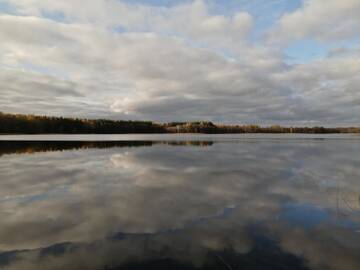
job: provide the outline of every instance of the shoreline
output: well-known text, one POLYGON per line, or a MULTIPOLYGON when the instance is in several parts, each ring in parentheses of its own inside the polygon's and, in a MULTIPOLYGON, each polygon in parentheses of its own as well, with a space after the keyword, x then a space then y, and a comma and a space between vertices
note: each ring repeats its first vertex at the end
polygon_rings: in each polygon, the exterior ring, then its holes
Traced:
POLYGON ((347 127, 299 126, 286 126, 274 125, 262 126, 255 124, 228 124, 214 123, 210 121, 178 122, 159 123, 150 121, 143 121, 96 119, 85 119, 41 116, 35 115, 9 114, 0 112, 0 135, 24 135, 67 134, 77 135, 82 134, 109 134, 113 135, 124 134, 329 134, 360 133, 360 127, 349 126, 347 127))

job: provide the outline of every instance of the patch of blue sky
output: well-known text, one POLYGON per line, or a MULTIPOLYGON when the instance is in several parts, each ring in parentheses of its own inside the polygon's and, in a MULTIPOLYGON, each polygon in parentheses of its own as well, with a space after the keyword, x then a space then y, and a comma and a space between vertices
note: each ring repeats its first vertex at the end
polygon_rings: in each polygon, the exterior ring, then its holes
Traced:
POLYGON ((325 58, 332 54, 332 53, 338 49, 351 49, 359 47, 360 38, 351 40, 344 41, 330 42, 321 42, 310 38, 306 38, 301 40, 291 42, 284 50, 285 62, 289 64, 301 64, 325 58))
MULTIPOLYGON (((251 41, 255 42, 262 38, 265 32, 270 29, 283 14, 292 12, 302 6, 302 0, 208 0, 204 1, 208 4, 210 14, 215 15, 222 15, 230 17, 239 12, 248 12, 253 18, 254 25, 250 37, 251 41)), ((122 0, 130 4, 141 4, 151 6, 163 6, 168 7, 194 2, 194 0, 122 0)))
MULTIPOLYGON (((260 20, 267 19, 270 17, 273 21, 280 16, 285 12, 289 12, 293 11, 298 8, 302 5, 302 0, 204 0, 208 5, 211 14, 221 14, 227 16, 231 16, 240 11, 244 11, 249 13, 255 17, 260 20)), ((178 5, 184 4, 188 4, 193 2, 196 0, 121 0, 129 4, 138 4, 150 6, 157 6, 172 7, 178 5)))
POLYGON ((272 28, 280 17, 287 13, 291 13, 297 9, 301 6, 301 0, 291 0, 293 1, 285 0, 263 1, 258 1, 263 3, 256 5, 250 5, 246 11, 253 16, 254 22, 252 37, 253 41, 263 37, 264 33, 272 28))
POLYGON ((212 1, 208 1, 213 12, 222 14, 230 16, 240 11, 244 11, 247 12, 253 16, 258 19, 267 18, 276 18, 280 16, 286 12, 291 12, 295 10, 300 7, 302 3, 301 0, 245 0, 230 0, 218 1, 214 0, 212 1))
POLYGON ((60 71, 60 70, 48 67, 37 65, 36 65, 29 63, 22 63, 21 66, 22 69, 28 71, 42 74, 56 77, 64 80, 68 80, 69 78, 69 77, 64 71, 60 71))
POLYGON ((49 11, 45 10, 41 12, 42 17, 55 21, 60 22, 64 22, 65 20, 65 16, 63 12, 59 11, 49 11))
POLYGON ((338 41, 335 43, 330 45, 332 46, 330 53, 335 50, 338 49, 350 49, 348 50, 355 49, 360 49, 360 37, 356 37, 349 40, 342 41, 338 41))
POLYGON ((331 48, 331 46, 327 44, 317 42, 313 39, 307 38, 305 39, 291 42, 284 50, 285 62, 289 64, 300 64, 309 62, 314 60, 321 59, 327 56, 331 48))
POLYGON ((125 33, 127 32, 126 28, 120 25, 113 27, 112 30, 115 34, 116 33, 120 34, 125 33))
MULTIPOLYGON (((65 20, 65 16, 63 12, 59 11, 54 11, 42 10, 41 14, 42 16, 43 17, 52 20, 60 22, 64 22, 65 20)), ((0 15, 3 14, 19 15, 19 12, 16 7, 7 1, 2 1, 0 0, 0 15)))
POLYGON ((16 14, 17 12, 15 7, 6 1, 0 1, 0 15, 3 14, 16 14))
POLYGON ((246 12, 250 14, 253 18, 253 27, 251 35, 250 40, 255 41, 263 37, 263 34, 272 27, 276 22, 283 14, 292 12, 302 6, 301 0, 233 0, 227 0, 225 1, 211 1, 212 3, 211 7, 213 13, 224 14, 222 15, 231 16, 238 12, 246 12))
POLYGON ((180 4, 189 3, 193 2, 193 0, 122 0, 122 2, 125 2, 129 4, 139 5, 156 6, 170 7, 175 6, 180 4))

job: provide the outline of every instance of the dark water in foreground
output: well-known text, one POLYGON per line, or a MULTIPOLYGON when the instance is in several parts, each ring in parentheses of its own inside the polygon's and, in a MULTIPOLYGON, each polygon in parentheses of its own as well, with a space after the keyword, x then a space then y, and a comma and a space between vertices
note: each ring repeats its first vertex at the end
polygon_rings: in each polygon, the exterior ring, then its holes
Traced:
POLYGON ((315 136, 305 138, 273 138, 265 136, 246 138, 210 136, 192 140, 151 140, 121 141, 111 140, 99 142, 85 141, 0 141, 0 270, 77 269, 93 270, 112 269, 299 269, 360 270, 360 140, 347 137, 323 138, 315 136))

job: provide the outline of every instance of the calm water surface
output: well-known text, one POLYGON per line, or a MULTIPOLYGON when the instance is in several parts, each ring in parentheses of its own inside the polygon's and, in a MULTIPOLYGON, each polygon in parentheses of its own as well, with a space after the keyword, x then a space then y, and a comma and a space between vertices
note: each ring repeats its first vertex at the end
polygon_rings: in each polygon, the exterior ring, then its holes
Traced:
POLYGON ((360 137, 355 135, 190 135, 184 136, 162 135, 57 136, 0 136, 0 270, 79 269, 91 270, 114 269, 273 269, 360 270, 360 137))

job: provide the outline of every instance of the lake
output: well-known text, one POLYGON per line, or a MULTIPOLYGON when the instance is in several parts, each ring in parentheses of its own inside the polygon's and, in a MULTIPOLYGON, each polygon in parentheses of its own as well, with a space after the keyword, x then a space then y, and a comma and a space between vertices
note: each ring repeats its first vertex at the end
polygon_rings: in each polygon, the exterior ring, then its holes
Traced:
POLYGON ((10 270, 75 269, 95 270, 140 269, 272 269, 360 270, 360 136, 351 134, 323 135, 280 134, 166 135, 40 135, 0 136, 0 269, 10 270))

